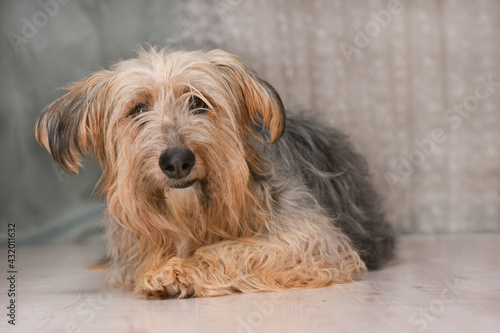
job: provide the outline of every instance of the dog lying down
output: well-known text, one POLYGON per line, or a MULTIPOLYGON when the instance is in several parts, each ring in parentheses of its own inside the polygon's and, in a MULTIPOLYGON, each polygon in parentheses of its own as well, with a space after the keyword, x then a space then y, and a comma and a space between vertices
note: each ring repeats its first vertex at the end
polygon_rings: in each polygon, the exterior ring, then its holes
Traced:
POLYGON ((109 216, 105 221, 109 246, 109 278, 112 283, 148 297, 201 297, 262 291, 281 291, 299 288, 313 288, 348 282, 367 269, 376 269, 394 256, 394 233, 382 213, 363 158, 354 151, 346 136, 335 130, 302 118, 286 117, 282 101, 274 88, 236 56, 220 50, 205 52, 168 52, 153 49, 140 51, 137 58, 119 62, 108 70, 99 71, 68 87, 68 92, 48 106, 39 117, 36 127, 36 139, 45 146, 56 163, 68 173, 79 173, 80 157, 97 159, 103 170, 100 187, 107 200, 109 216))

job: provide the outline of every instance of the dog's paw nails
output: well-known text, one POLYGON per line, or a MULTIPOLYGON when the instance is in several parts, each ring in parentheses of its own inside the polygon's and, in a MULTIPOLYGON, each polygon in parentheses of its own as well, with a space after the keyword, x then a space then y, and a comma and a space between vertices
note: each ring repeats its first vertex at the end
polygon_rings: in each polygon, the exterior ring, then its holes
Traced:
POLYGON ((147 293, 147 298, 149 298, 162 299, 167 297, 166 294, 165 289, 158 289, 156 290, 148 290, 147 293))
POLYGON ((159 269, 145 273, 140 280, 138 279, 136 287, 136 292, 142 294, 148 298, 164 299, 165 298, 184 298, 191 297, 195 294, 194 287, 187 283, 185 278, 180 270, 172 265, 168 265, 159 269))

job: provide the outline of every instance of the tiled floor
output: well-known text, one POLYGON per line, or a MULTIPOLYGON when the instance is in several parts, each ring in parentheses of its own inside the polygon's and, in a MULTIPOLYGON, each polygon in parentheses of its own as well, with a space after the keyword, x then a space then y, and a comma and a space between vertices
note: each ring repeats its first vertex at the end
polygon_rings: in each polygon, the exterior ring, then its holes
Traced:
MULTIPOLYGON (((220 297, 216 298, 153 301, 141 299, 133 295, 105 289, 100 273, 89 271, 85 267, 98 259, 104 251, 103 247, 79 246, 33 248, 19 248, 17 254, 18 272, 16 276, 16 326, 9 325, 5 314, 1 315, 0 332, 179 332, 431 332, 500 332, 500 234, 474 234, 441 236, 403 236, 400 240, 398 260, 381 271, 367 273, 359 282, 348 285, 284 293, 266 293, 220 297)), ((9 286, 3 277, 1 285, 2 312, 7 312, 8 299, 5 294, 9 286)), ((7 276, 7 259, 5 250, 1 250, 0 266, 7 276)))

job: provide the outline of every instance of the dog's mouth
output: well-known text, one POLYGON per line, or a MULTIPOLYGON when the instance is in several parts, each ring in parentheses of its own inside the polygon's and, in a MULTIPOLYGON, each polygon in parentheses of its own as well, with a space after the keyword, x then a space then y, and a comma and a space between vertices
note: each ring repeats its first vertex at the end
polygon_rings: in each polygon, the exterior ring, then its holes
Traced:
POLYGON ((176 189, 183 189, 188 188, 194 185, 197 181, 197 179, 191 179, 193 180, 179 181, 178 181, 172 184, 170 184, 170 187, 176 189))

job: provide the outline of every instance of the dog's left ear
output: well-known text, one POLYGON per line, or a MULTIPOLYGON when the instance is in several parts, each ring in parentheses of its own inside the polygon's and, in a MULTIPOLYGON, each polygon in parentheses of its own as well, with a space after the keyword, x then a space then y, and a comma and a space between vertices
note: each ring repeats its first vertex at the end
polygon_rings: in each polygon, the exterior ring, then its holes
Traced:
POLYGON ((244 124, 248 127, 248 131, 258 138, 252 127, 259 127, 263 126, 269 130, 271 135, 269 143, 274 143, 282 136, 285 126, 285 121, 286 117, 284 107, 281 98, 274 88, 247 65, 242 60, 236 56, 221 50, 213 50, 208 53, 212 62, 216 65, 222 75, 225 79, 230 89, 233 89, 240 102, 242 109, 242 115, 244 124))

